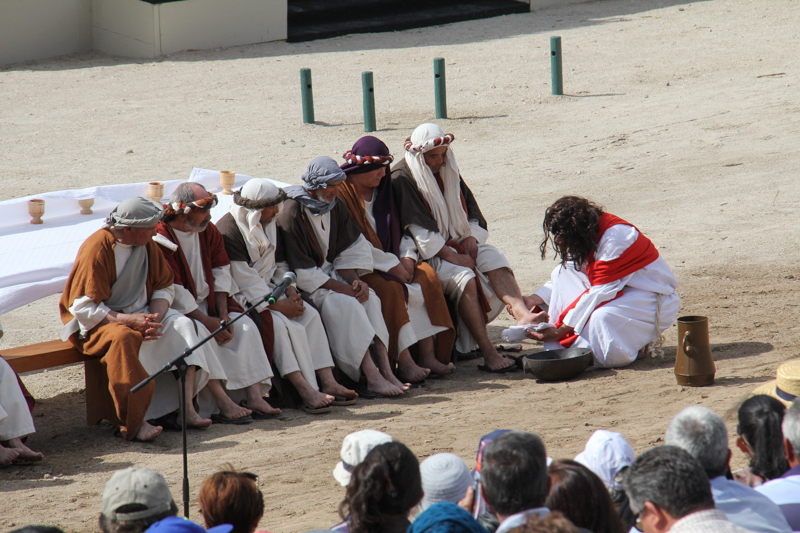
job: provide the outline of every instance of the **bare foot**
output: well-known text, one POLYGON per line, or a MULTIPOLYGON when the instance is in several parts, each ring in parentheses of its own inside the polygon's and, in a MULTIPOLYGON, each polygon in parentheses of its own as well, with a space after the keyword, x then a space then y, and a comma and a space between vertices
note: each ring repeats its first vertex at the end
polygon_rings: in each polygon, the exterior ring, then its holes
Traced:
POLYGON ((247 407, 254 412, 257 412, 264 415, 277 415, 281 413, 281 410, 278 408, 273 408, 263 397, 259 396, 258 397, 247 400, 247 407))
POLYGON ((401 382, 397 377, 392 374, 387 376, 382 373, 383 378, 394 386, 399 388, 402 392, 408 391, 411 387, 411 383, 405 382, 401 382))
POLYGON ((141 441, 150 441, 154 439, 162 432, 163 428, 160 426, 154 426, 145 421, 144 421, 142 425, 135 438, 141 441))
MULTIPOLYGON (((210 427, 212 423, 211 419, 207 419, 200 416, 196 411, 193 410, 189 412, 187 410, 187 427, 191 429, 204 429, 210 427)), ((179 422, 181 419, 179 416, 179 422)))
POLYGON ((518 325, 536 324, 537 323, 546 322, 549 320, 549 316, 547 312, 543 311, 536 313, 528 313, 523 316, 515 317, 518 321, 518 325))
POLYGON ((25 445, 19 437, 8 441, 8 447, 19 452, 18 459, 29 461, 41 461, 44 457, 43 453, 34 451, 25 445))
POLYGON ((443 376, 448 375, 455 371, 455 366, 452 362, 445 365, 440 362, 432 355, 420 355, 420 366, 429 369, 432 373, 443 376))
POLYGON ((298 391, 306 405, 312 408, 316 408, 325 407, 335 400, 334 396, 317 391, 310 387, 307 391, 298 391))
POLYGON ((228 397, 226 400, 218 401, 218 406, 222 415, 229 419, 237 419, 244 418, 251 415, 252 411, 249 409, 239 406, 228 397))
POLYGON ((505 368, 510 367, 516 364, 515 361, 501 356, 495 352, 494 354, 484 354, 484 363, 489 369, 493 371, 505 368))
POLYGON ((398 367, 396 375, 400 382, 418 383, 426 378, 430 372, 430 369, 418 366, 409 355, 407 358, 401 357, 398 361, 398 367))
POLYGON ((19 450, 11 448, 7 448, 0 444, 0 466, 4 466, 12 463, 19 455, 19 450))
POLYGON ((368 390, 385 396, 398 396, 403 394, 404 389, 389 382, 380 375, 379 375, 370 380, 368 376, 368 390))
POLYGON ((332 383, 323 383, 321 388, 324 393, 349 399, 355 399, 358 397, 358 393, 354 391, 343 386, 334 380, 332 383))

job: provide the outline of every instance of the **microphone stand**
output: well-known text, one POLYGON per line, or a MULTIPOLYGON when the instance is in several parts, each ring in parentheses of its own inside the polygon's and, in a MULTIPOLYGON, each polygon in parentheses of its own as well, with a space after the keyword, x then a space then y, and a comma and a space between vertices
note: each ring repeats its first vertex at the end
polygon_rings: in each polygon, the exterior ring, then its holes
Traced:
POLYGON ((245 309, 238 316, 227 322, 221 320, 221 326, 195 345, 184 350, 182 354, 164 365, 161 369, 132 388, 131 393, 137 392, 160 375, 176 367, 180 376, 181 386, 180 404, 181 412, 182 442, 183 470, 183 481, 182 485, 183 495, 184 517, 189 520, 189 493, 188 466, 187 435, 186 410, 186 377, 188 369, 185 358, 189 356, 201 346, 205 344, 221 332, 228 329, 232 324, 264 302, 274 303, 276 298, 271 294, 267 294, 259 298, 245 309))

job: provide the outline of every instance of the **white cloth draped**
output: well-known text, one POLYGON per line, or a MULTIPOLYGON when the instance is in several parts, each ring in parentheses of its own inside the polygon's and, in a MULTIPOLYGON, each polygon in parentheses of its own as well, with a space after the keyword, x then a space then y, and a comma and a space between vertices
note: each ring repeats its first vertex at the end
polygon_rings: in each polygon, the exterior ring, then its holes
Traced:
POLYGON ((4 359, 0 358, 0 441, 4 441, 25 436, 35 432, 33 420, 26 401, 20 388, 13 370, 4 359))
MULTIPOLYGON (((663 257, 659 256, 656 260, 643 268, 616 281, 607 284, 591 286, 587 275, 569 262, 566 267, 558 266, 553 270, 550 282, 535 292, 548 304, 548 311, 554 323, 566 308, 580 296, 578 303, 565 317, 564 324, 574 328, 579 337, 572 346, 592 348, 596 365, 602 367, 616 367, 625 366, 635 361, 639 350, 656 338, 656 318, 659 294, 661 298, 659 333, 672 326, 677 316, 681 300, 677 293, 677 280, 663 257), (620 291, 624 293, 618 298, 614 299, 620 291)), ((608 229, 600 240, 595 256, 596 260, 609 261, 618 257, 639 238, 636 229, 625 225, 615 225, 608 229)), ((556 342, 545 343, 545 349, 557 349, 561 346, 556 342)))

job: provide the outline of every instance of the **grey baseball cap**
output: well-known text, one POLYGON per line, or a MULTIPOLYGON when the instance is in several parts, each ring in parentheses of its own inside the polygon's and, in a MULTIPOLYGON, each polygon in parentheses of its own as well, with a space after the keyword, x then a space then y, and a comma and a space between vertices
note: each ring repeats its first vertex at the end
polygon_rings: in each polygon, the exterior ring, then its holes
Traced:
POLYGON ((145 519, 161 514, 169 510, 174 501, 166 481, 160 473, 145 467, 129 467, 114 474, 106 484, 102 497, 102 514, 107 518, 118 522, 145 519), (143 510, 121 513, 116 511, 121 507, 130 504, 140 504, 147 507, 143 510))

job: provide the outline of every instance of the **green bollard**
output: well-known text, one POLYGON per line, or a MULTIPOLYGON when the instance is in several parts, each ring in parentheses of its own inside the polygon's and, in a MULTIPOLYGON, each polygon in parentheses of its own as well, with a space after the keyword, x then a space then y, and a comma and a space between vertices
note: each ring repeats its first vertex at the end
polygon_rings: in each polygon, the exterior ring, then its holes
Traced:
POLYGON ((445 62, 444 58, 434 58, 434 76, 435 98, 435 113, 436 119, 447 119, 446 89, 445 66, 445 62))
POLYGON ((304 68, 300 70, 301 86, 301 92, 303 116, 303 122, 307 124, 313 124, 315 121, 313 103, 313 96, 311 76, 311 70, 308 68, 304 68))
POLYGON ((363 103, 364 127, 364 132, 376 132, 376 127, 375 107, 374 94, 373 73, 370 71, 364 71, 362 75, 363 103))
POLYGON ((562 63, 561 42, 561 36, 554 36, 550 38, 551 70, 551 75, 552 95, 563 95, 562 63))

